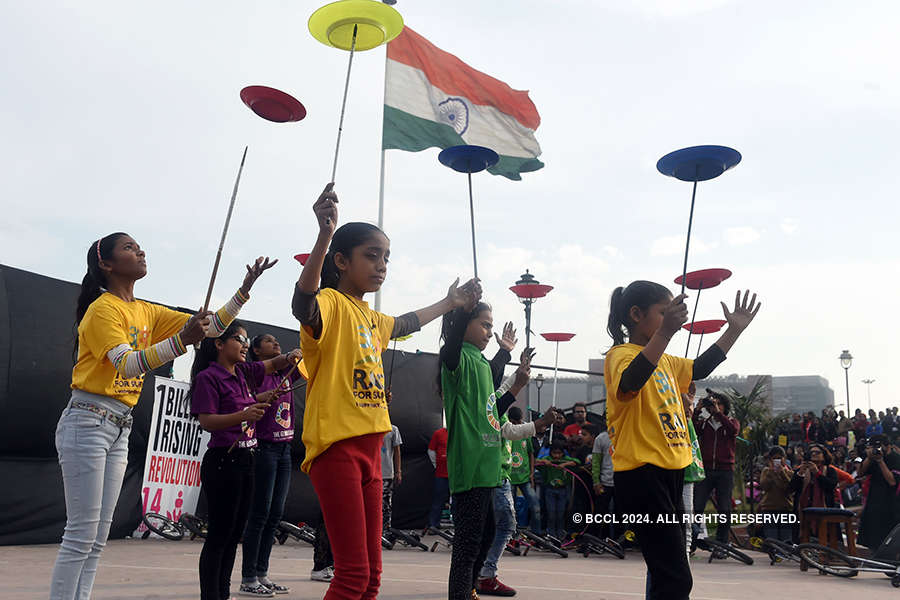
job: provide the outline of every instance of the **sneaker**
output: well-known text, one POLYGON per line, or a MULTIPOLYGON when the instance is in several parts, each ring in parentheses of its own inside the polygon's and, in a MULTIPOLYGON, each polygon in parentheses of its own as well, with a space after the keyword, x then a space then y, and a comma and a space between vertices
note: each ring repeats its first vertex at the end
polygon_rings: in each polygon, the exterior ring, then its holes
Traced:
POLYGON ((265 586, 257 582, 252 584, 241 584, 238 595, 242 596, 261 597, 271 598, 275 596, 275 593, 265 586))
POLYGON ((270 581, 269 583, 262 583, 262 584, 277 595, 290 593, 290 588, 270 581))
POLYGON ((334 576, 334 572, 333 567, 329 566, 317 571, 315 570, 311 571, 310 580, 315 581, 330 582, 334 576))
POLYGON ((486 578, 479 577, 477 584, 477 591, 484 595, 507 596, 513 596, 516 594, 516 590, 504 584, 496 577, 486 578))

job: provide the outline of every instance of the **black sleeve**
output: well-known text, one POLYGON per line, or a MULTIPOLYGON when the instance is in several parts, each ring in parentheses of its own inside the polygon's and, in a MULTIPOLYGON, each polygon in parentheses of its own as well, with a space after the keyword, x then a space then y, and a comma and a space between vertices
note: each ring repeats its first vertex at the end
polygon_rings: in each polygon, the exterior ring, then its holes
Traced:
POLYGON ((466 319, 458 318, 454 323, 447 335, 444 345, 441 348, 439 353, 442 364, 451 372, 456 370, 459 366, 461 350, 464 336, 467 325, 466 319))
POLYGON ((720 347, 716 344, 712 344, 709 348, 700 355, 693 363, 693 369, 692 380, 702 380, 709 376, 718 365, 725 361, 727 357, 720 347))
POLYGON ((322 321, 318 303, 316 296, 318 292, 312 294, 301 291, 298 286, 295 286, 294 294, 292 300, 292 312, 301 324, 307 326, 311 329, 313 338, 318 339, 322 331, 322 321))
POLYGON ((511 355, 506 349, 500 349, 492 360, 490 361, 493 383, 495 389, 499 387, 501 383, 506 365, 511 361, 511 355))
POLYGON ((421 328, 420 320, 414 312, 410 312, 395 318, 393 329, 391 335, 391 339, 404 336, 419 331, 421 328))
POLYGON ((516 400, 516 397, 508 390, 497 402, 498 413, 501 417, 516 400))
POLYGON ((643 353, 639 353, 626 368, 622 374, 619 384, 618 392, 624 394, 635 392, 640 390, 654 372, 656 368, 644 355, 643 353))

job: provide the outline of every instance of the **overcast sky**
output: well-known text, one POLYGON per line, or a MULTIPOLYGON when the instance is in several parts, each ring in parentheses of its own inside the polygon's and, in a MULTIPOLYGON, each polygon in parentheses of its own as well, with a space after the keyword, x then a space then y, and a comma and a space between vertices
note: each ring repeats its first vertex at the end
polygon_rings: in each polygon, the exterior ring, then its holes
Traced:
MULTIPOLYGON (((411 28, 472 66, 530 93, 543 121, 537 133, 546 167, 515 182, 483 173, 474 177, 480 273, 497 322, 514 319, 524 339, 523 312, 509 288, 526 268, 556 289, 534 307, 534 331, 576 331, 577 337, 560 349, 560 365, 583 369, 612 343, 605 330, 610 292, 638 278, 670 285, 680 272, 691 185, 659 175, 654 163, 670 150, 698 144, 727 144, 744 155, 739 167, 699 187, 689 268, 726 267, 735 273, 723 286, 702 294, 698 319, 720 317, 718 302, 747 287, 760 293, 764 308, 716 374, 824 375, 843 402, 845 378, 837 357, 847 347, 855 358, 850 374, 851 406, 867 408, 863 378, 873 378, 872 407, 900 405, 889 378, 896 368, 898 275, 900 94, 900 6, 895 2, 742 2, 723 0, 594 1, 458 0, 452 3, 402 0, 396 5, 411 28)), ((147 250, 150 274, 135 287, 139 297, 185 306, 201 306, 242 149, 251 146, 214 297, 221 303, 239 286, 245 262, 262 253, 282 261, 258 283, 244 317, 294 327, 288 303, 300 267, 290 256, 310 249, 317 229, 310 206, 329 177, 347 54, 315 42, 305 23, 319 2, 94 2, 6 2, 0 26, 0 124, 3 179, 0 262, 70 281, 81 281, 87 247, 101 235, 123 229, 147 250), (242 86, 266 84, 297 96, 310 113, 301 123, 275 124, 257 118, 238 99, 242 86)), ((385 312, 398 314, 440 298, 455 276, 472 276, 465 177, 440 166, 434 149, 419 153, 387 152, 385 229, 392 242, 392 259, 382 301, 385 312)), ((354 62, 336 189, 340 196, 340 221, 377 219, 385 48, 359 54, 354 62)), ((436 350, 439 329, 433 323, 400 348, 436 350)), ((553 346, 538 342, 538 363, 553 364, 553 346)), ((686 334, 679 334, 669 349, 683 353, 686 334)))

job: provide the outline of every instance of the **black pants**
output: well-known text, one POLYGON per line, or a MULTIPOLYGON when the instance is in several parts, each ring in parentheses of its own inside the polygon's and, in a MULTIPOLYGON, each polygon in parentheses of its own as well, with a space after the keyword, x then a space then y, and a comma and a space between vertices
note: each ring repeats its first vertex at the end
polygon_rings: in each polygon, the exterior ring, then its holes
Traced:
POLYGON ((244 529, 248 514, 253 490, 253 450, 236 448, 229 453, 227 448, 209 448, 205 454, 201 468, 201 475, 208 502, 208 531, 199 560, 199 573, 201 593, 201 600, 227 600, 230 596, 230 583, 237 547, 244 529))
POLYGON ((313 558, 314 561, 313 570, 320 571, 327 567, 334 567, 334 559, 332 555, 331 548, 327 533, 323 516, 320 509, 315 523, 316 535, 313 558))
POLYGON ((453 516, 454 532, 449 579, 449 600, 469 600, 494 537, 493 488, 473 488, 465 492, 453 494, 451 507, 453 516))
POLYGON ((729 525, 732 505, 733 471, 729 470, 705 470, 706 478, 702 481, 694 483, 694 514, 702 515, 714 489, 716 493, 716 507, 720 515, 725 515, 727 520, 725 524, 718 524, 716 531, 716 540, 724 543, 728 542, 730 526, 729 525))
POLYGON ((692 586, 692 577, 685 550, 685 531, 682 516, 684 512, 682 495, 683 487, 683 469, 667 470, 650 464, 628 471, 622 471, 614 473, 615 503, 619 512, 629 515, 648 515, 650 522, 628 525, 635 533, 648 570, 649 582, 647 600, 688 600, 692 586), (677 521, 677 523, 657 523, 658 516, 677 521))
POLYGON ((393 479, 382 479, 382 512, 383 518, 382 529, 383 535, 392 526, 391 522, 392 516, 393 479))

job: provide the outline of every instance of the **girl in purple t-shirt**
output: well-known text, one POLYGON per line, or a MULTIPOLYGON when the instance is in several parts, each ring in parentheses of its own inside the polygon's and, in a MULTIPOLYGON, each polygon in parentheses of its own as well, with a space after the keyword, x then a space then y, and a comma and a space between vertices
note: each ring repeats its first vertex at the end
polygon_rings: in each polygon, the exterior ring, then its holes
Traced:
MULTIPOLYGON (((268 579, 268 565, 276 528, 282 516, 291 478, 291 441, 294 435, 294 413, 292 387, 302 376, 299 368, 292 365, 303 357, 298 349, 288 354, 292 367, 266 375, 258 390, 257 399, 271 402, 263 417, 256 423, 257 453, 255 459, 254 489, 247 521, 242 540, 242 579, 240 590, 243 595, 256 594, 261 587, 278 594, 288 593, 289 589, 268 579)), ((249 350, 250 361, 262 361, 275 358, 281 354, 280 344, 272 334, 264 334, 253 337, 249 350)))
POLYGON ((262 362, 246 362, 249 344, 245 328, 234 320, 219 338, 206 338, 196 353, 191 373, 191 410, 204 429, 211 432, 211 438, 201 466, 201 477, 208 501, 208 532, 199 561, 201 600, 219 600, 230 596, 230 579, 237 549, 246 522, 253 486, 253 450, 257 444, 255 433, 256 424, 270 405, 255 396, 266 376, 292 364, 285 354, 262 362))

